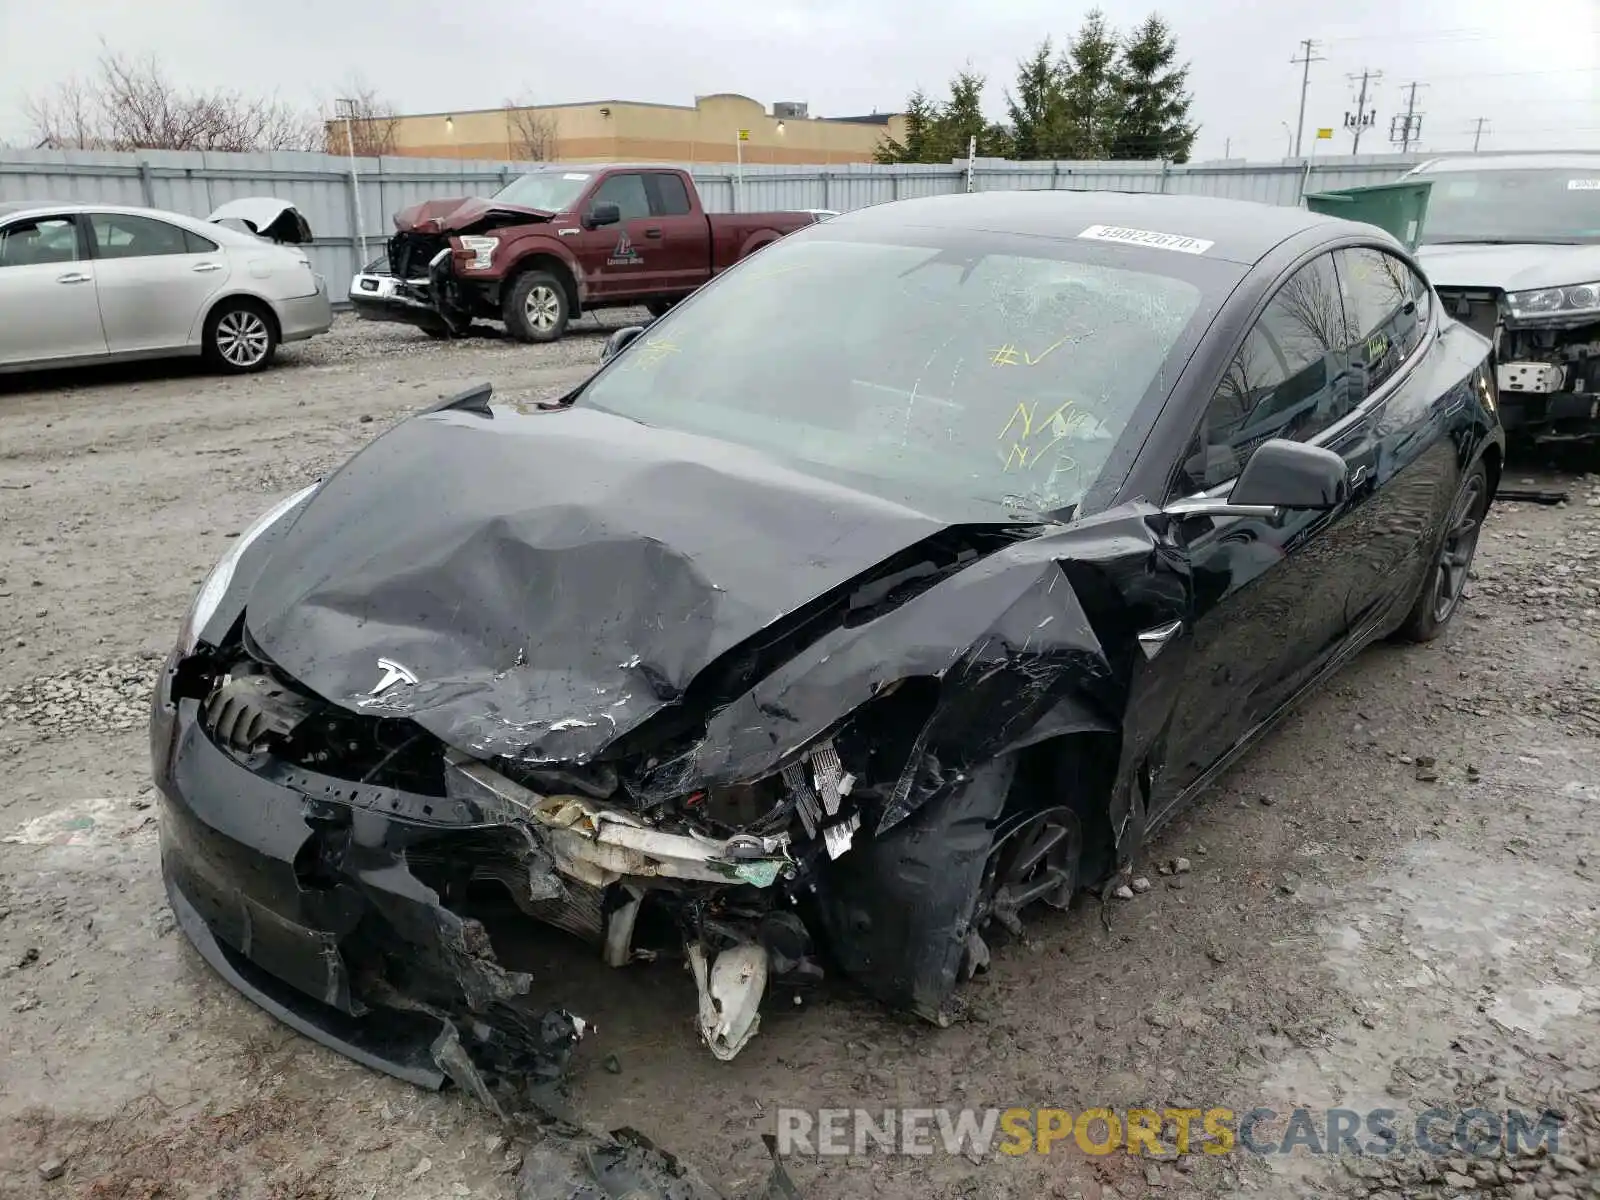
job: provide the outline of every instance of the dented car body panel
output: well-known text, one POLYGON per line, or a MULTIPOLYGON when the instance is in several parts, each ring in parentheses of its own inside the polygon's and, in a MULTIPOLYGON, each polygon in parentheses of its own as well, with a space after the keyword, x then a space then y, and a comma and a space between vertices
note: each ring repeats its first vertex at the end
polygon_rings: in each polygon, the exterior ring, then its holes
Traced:
POLYGON ((698 983, 701 1034, 717 1057, 730 1057, 756 1033, 764 990, 814 981, 827 961, 882 1001, 943 1025, 957 1012, 960 981, 988 962, 987 940, 1115 870, 1310 687, 1431 603, 1475 480, 1497 473, 1502 444, 1486 341, 1443 315, 1403 249, 1370 229, 1287 210, 1189 198, 1018 194, 920 201, 842 216, 794 237, 675 308, 560 402, 504 405, 480 389, 401 423, 246 538, 174 655, 151 724, 169 890, 243 986, 318 1036, 395 1073, 497 1096, 504 1080, 557 1073, 575 1036, 532 1001, 532 972, 500 962, 477 887, 492 883, 526 920, 577 933, 617 967, 640 955, 650 912, 675 928, 698 983), (767 302, 798 312, 813 287, 855 297, 886 323, 873 338, 845 339, 828 328, 759 338, 767 302), (1274 333, 1285 358, 1307 352, 1274 322, 1285 301, 1336 345, 1291 378, 1261 384, 1251 339, 1274 333), (1275 500, 1245 467, 1259 447, 1335 479, 1317 499, 1275 500), (1045 426, 1029 403, 1064 380, 1085 391, 1045 426), (812 373, 753 386, 790 352, 815 358, 812 373), (375 1046, 357 1034, 397 1015, 414 1031, 375 1046), (800 426, 775 400, 787 385, 813 398, 800 426), (1380 284, 1394 301, 1377 328, 1358 320, 1380 284))

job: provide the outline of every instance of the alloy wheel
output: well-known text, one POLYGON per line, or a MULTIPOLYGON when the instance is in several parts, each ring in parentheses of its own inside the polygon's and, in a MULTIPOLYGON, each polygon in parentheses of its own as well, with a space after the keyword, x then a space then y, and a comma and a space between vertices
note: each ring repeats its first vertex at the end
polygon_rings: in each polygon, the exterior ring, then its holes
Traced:
POLYGON ((998 831, 986 870, 979 924, 992 919, 1015 936, 1021 934, 1020 912, 1038 901, 1065 910, 1076 889, 1081 837, 1077 817, 1067 808, 1052 808, 1018 817, 998 831))
POLYGON ((541 285, 530 289, 525 304, 525 310, 529 324, 534 328, 541 331, 547 331, 555 327, 559 316, 560 299, 552 287, 541 285))
POLYGON ((1486 482, 1481 474, 1474 474, 1463 488, 1450 514, 1447 532, 1440 550, 1435 570, 1433 618, 1441 626, 1452 614, 1464 591, 1480 534, 1486 495, 1486 482))
POLYGON ((225 313, 218 322, 215 336, 218 353, 232 366, 243 368, 253 367, 260 363, 267 353, 270 345, 270 332, 263 318, 256 312, 246 309, 237 309, 225 313))

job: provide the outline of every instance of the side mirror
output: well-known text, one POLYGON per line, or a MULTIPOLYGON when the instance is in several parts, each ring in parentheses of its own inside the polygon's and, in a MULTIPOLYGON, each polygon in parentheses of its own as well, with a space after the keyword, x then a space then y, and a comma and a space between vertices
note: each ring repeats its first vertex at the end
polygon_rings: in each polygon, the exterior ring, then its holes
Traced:
POLYGON ((596 202, 591 205, 583 222, 586 228, 592 229, 620 223, 620 208, 616 203, 606 202, 596 202))
POLYGON ((1345 502, 1349 493, 1348 468, 1342 456, 1322 447, 1281 439, 1271 439, 1261 444, 1253 453, 1227 496, 1185 498, 1169 504, 1163 511, 1172 516, 1234 516, 1275 517, 1280 509, 1327 511, 1345 502))
POLYGON ((616 330, 608 337, 601 350, 600 359, 602 363, 607 362, 645 331, 645 325, 635 325, 616 330))

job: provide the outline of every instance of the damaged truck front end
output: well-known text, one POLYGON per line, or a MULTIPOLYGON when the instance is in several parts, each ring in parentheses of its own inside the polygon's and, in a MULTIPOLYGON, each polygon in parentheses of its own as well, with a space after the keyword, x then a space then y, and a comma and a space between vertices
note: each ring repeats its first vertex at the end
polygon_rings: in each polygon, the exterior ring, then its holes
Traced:
MULTIPOLYGON (((582 1027, 534 964, 505 961, 494 945, 501 928, 534 922, 582 937, 609 966, 680 957, 696 985, 699 1035, 717 1058, 733 1058, 758 1030, 764 994, 812 985, 830 964, 884 1002, 947 1024, 959 981, 987 964, 986 933, 1015 927, 1021 907, 1071 898, 1086 840, 1106 841, 1108 813, 1083 806, 1103 799, 1115 769, 1120 685, 1056 558, 1071 527, 1014 520, 959 525, 872 501, 851 516, 859 532, 825 556, 804 529, 770 565, 719 561, 714 530, 697 547, 643 518, 625 480, 594 500, 600 458, 610 457, 595 413, 492 410, 482 392, 393 429, 315 491, 294 497, 250 532, 203 590, 159 690, 152 735, 168 888, 183 927, 216 969, 285 1021, 369 1064, 432 1087, 447 1078, 490 1100, 556 1079, 582 1027), (566 480, 571 509, 551 527, 507 513, 504 486, 532 426, 566 480), (1106 777, 1068 802, 1026 748, 1070 736, 1090 737, 1106 777), (577 609, 614 594, 626 606, 565 660, 533 666, 526 645, 548 646, 577 609), (415 468, 427 462, 463 521, 448 552, 403 514, 442 510, 415 468), (760 593, 771 574, 804 581, 803 600, 782 612, 760 593), (473 589, 472 624, 439 625, 446 592, 473 589), (572 528, 608 526, 606 556, 570 544, 572 528), (365 523, 359 554, 345 535, 355 509, 397 517, 365 523), (477 459, 477 489, 445 461, 459 453, 477 459), (409 479, 407 502, 377 493, 409 479), (625 607, 651 586, 656 609, 625 607)), ((1162 608, 1180 605, 1184 588, 1146 533, 1126 546, 1139 577, 1165 579, 1162 608)), ((710 479, 682 476, 713 512, 755 480, 725 462, 710 479)), ((840 503, 845 492, 819 486, 772 500, 775 508, 840 503)), ((641 487, 660 465, 635 462, 641 487)))

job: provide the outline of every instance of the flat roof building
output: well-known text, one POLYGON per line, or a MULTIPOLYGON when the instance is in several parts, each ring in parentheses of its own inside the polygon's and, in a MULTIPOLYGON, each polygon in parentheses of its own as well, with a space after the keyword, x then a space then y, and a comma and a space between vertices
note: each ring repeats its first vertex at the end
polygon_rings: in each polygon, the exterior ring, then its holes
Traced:
MULTIPOLYGON (((803 103, 779 102, 769 111, 749 96, 724 93, 697 97, 693 106, 614 100, 406 115, 356 122, 357 150, 421 157, 589 162, 641 161, 697 163, 735 162, 737 148, 749 164, 814 164, 870 162, 886 135, 904 140, 904 117, 897 113, 845 118, 813 118, 803 103)), ((344 150, 343 122, 329 125, 329 150, 344 150)))

